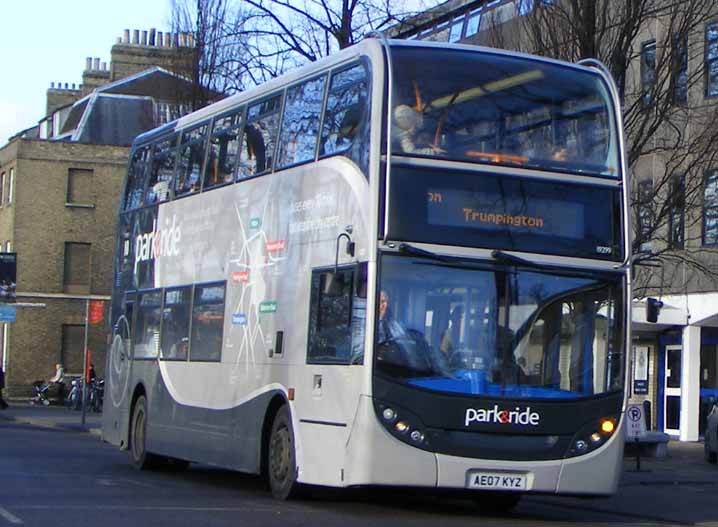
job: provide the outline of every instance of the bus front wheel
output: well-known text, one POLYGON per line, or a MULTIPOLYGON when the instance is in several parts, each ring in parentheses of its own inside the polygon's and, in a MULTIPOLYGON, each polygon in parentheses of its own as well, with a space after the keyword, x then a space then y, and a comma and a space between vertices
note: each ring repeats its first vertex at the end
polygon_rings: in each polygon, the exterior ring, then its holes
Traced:
POLYGON ((267 464, 269 485, 273 496, 281 500, 286 500, 297 496, 300 485, 296 482, 297 475, 294 436, 288 406, 284 405, 278 411, 273 422, 269 439, 267 464))
POLYGON ((136 401, 132 414, 130 433, 130 447, 129 449, 133 466, 140 470, 147 470, 156 468, 158 461, 157 456, 147 452, 146 447, 147 411, 147 398, 142 394, 136 401))

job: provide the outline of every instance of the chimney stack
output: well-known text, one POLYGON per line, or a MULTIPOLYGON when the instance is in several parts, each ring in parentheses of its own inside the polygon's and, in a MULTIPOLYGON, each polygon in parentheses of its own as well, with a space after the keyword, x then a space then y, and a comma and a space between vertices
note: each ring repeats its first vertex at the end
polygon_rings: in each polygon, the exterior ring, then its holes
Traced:
POLYGON ((143 46, 147 46, 148 40, 148 31, 146 30, 142 30, 141 35, 141 43, 143 46))
POLYGON ((157 46, 159 47, 163 47, 164 43, 163 34, 163 32, 159 31, 157 33, 157 46))
POLYGON ((93 70, 96 71, 100 70, 100 58, 96 57, 94 59, 93 66, 93 70))
POLYGON ((86 63, 85 70, 90 71, 88 70, 92 70, 92 57, 86 57, 86 63))
POLYGON ((129 29, 125 29, 124 32, 123 43, 128 44, 130 43, 130 31, 129 29))
POLYGON ((50 88, 53 89, 54 89, 54 82, 51 82, 51 84, 50 88))
POLYGON ((155 28, 151 28, 149 32, 149 46, 155 46, 155 38, 156 30, 155 28))
POLYGON ((132 44, 139 44, 139 31, 138 29, 134 29, 133 32, 132 40, 132 44))
POLYGON ((165 47, 169 47, 168 48, 172 46, 172 33, 168 32, 169 33, 165 33, 165 47))

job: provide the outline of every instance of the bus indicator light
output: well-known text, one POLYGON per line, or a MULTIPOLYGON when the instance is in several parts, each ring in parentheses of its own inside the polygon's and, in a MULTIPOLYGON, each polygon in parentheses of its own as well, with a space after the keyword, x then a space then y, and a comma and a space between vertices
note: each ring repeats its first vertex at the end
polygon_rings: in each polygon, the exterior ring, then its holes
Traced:
POLYGON ((409 431, 409 424, 404 421, 398 421, 395 425, 395 427, 396 431, 403 434, 409 431))
POLYGON ((606 434, 610 434, 614 432, 615 428, 615 423, 610 419, 606 419, 601 422, 600 426, 601 432, 605 433, 606 434))

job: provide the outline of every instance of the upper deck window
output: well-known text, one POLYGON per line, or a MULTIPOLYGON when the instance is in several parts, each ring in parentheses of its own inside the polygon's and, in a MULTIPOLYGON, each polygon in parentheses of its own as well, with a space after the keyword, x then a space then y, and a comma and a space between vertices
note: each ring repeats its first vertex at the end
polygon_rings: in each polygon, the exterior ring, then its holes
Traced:
POLYGON ((247 120, 244 137, 241 147, 238 174, 238 179, 243 179, 264 173, 271 170, 277 135, 282 98, 280 94, 249 106, 247 113, 247 120))
POLYGON ((455 50, 403 47, 392 48, 394 71, 394 108, 392 112, 392 149, 395 154, 438 158, 571 172, 579 172, 618 177, 619 171, 616 125, 607 88, 598 74, 544 61, 498 54, 455 50), (436 75, 425 75, 428 70, 436 75))
POLYGON ((171 138, 157 143, 152 146, 153 152, 149 180, 145 193, 145 204, 151 204, 168 200, 170 195, 170 188, 175 169, 176 147, 176 135, 171 138))
POLYGON ((175 195, 179 196, 196 192, 200 189, 200 176, 204 158, 208 127, 206 124, 189 131, 183 132, 181 143, 179 149, 179 169, 175 181, 175 195))
POLYGON ((215 119, 209 143, 208 156, 204 174, 203 188, 205 189, 233 181, 234 173, 238 158, 242 119, 241 113, 234 113, 215 119))
POLYGON ((134 151, 132 155, 128 171, 125 200, 124 206, 125 210, 131 210, 139 207, 143 205, 144 199, 145 177, 149 166, 150 156, 150 146, 145 146, 134 151))
POLYGON ((315 157, 320 118, 326 82, 326 75, 287 89, 287 93, 279 146, 278 167, 284 167, 312 160, 315 157))
POLYGON ((367 120, 370 108, 369 95, 369 76, 365 65, 359 64, 333 73, 329 87, 320 145, 320 157, 344 153, 353 160, 366 171, 368 162, 368 131, 367 120))

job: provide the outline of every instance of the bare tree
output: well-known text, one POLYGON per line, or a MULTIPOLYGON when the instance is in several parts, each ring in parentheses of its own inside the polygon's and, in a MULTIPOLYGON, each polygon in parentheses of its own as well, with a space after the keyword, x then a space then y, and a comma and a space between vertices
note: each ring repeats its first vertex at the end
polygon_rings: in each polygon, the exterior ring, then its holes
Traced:
POLYGON ((385 29, 425 8, 427 3, 438 4, 439 0, 172 0, 173 31, 193 34, 196 51, 192 77, 197 89, 193 103, 195 109, 208 101, 207 92, 233 93, 264 82, 302 64, 313 61, 358 42, 372 31, 385 29))
POLYGON ((192 79, 192 91, 187 104, 193 111, 225 95, 245 88, 242 77, 236 73, 242 70, 246 53, 246 41, 243 37, 243 28, 247 18, 242 11, 229 0, 172 0, 172 30, 177 35, 190 35, 188 50, 183 56, 179 56, 182 62, 176 70, 192 79))
POLYGON ((718 268, 711 264, 714 254, 702 244, 704 184, 705 172, 716 167, 718 138, 718 109, 705 100, 704 59, 704 38, 707 24, 717 16, 714 0, 521 0, 532 5, 529 14, 520 18, 521 29, 507 42, 506 32, 492 27, 494 41, 503 46, 570 61, 591 57, 601 60, 612 73, 622 98, 629 170, 633 177, 632 207, 635 229, 634 244, 634 262, 640 266, 636 290, 638 297, 662 287, 668 292, 715 288, 718 278, 718 268))

